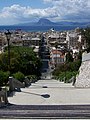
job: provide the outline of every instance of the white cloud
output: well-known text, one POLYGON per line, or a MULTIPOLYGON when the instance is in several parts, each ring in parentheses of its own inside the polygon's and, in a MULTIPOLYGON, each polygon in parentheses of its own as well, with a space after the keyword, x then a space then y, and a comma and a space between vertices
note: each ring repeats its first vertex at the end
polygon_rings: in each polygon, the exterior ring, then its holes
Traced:
POLYGON ((8 20, 10 24, 12 24, 22 22, 26 22, 30 21, 34 19, 38 19, 43 17, 48 18, 52 18, 57 16, 57 13, 55 8, 53 7, 54 8, 39 9, 32 9, 32 8, 28 6, 29 7, 23 7, 19 5, 11 5, 13 6, 3 8, 3 9, 0 14, 0 21, 3 21, 3 24, 7 24, 7 23, 8 20), (6 20, 7 18, 7 21, 6 20))
POLYGON ((27 22, 35 20, 39 20, 37 19, 44 17, 54 21, 54 20, 56 21, 65 20, 82 21, 89 21, 90 17, 90 0, 44 0, 42 1, 46 4, 50 4, 50 7, 42 9, 36 9, 32 8, 29 6, 25 7, 18 5, 11 5, 13 6, 3 8, 1 12, 0 13, 0 24, 13 24, 23 22, 27 22))
POLYGON ((76 20, 85 20, 83 21, 88 20, 90 20, 87 18, 90 18, 89 15, 90 17, 90 0, 43 0, 44 2, 48 4, 52 4, 53 6, 57 8, 56 11, 58 15, 59 18, 60 16, 60 19, 67 19, 70 20, 68 19, 73 20, 71 19, 76 20))

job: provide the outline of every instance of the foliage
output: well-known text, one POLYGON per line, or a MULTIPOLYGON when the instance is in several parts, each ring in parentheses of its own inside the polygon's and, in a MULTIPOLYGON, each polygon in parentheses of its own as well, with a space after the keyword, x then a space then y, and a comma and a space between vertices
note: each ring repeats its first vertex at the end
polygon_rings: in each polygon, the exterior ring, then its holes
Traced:
POLYGON ((77 71, 73 71, 73 72, 68 71, 66 72, 61 72, 57 78, 58 79, 61 81, 63 81, 67 83, 71 82, 69 81, 72 77, 77 75, 79 73, 77 71))
MULTIPOLYGON (((10 46, 10 70, 11 74, 12 74, 19 71, 26 75, 30 75, 35 74, 38 76, 40 76, 40 72, 41 62, 39 58, 37 57, 32 48, 19 46, 10 46)), ((5 52, 1 54, 0 55, 0 70, 7 71, 8 69, 8 56, 7 49, 5 49, 5 52)))
POLYGON ((82 51, 79 51, 78 56, 78 60, 82 61, 82 51))
POLYGON ((29 75, 27 76, 30 81, 30 82, 34 82, 37 81, 37 76, 35 75, 29 75))
POLYGON ((2 70, 7 71, 8 69, 8 53, 6 52, 7 53, 0 54, 0 70, 2 70))
POLYGON ((6 85, 7 84, 10 73, 8 72, 6 72, 0 71, 0 86, 6 85))
POLYGON ((81 34, 85 37, 87 45, 87 50, 85 51, 90 52, 90 27, 88 27, 84 29, 81 29, 81 34))
POLYGON ((14 79, 15 78, 21 82, 23 82, 23 81, 25 77, 23 73, 19 72, 15 73, 13 75, 14 79))
POLYGON ((63 64, 61 64, 53 71, 53 75, 58 76, 61 72, 72 71, 70 72, 74 71, 78 71, 79 68, 81 64, 81 60, 76 60, 76 61, 63 64))
POLYGON ((53 76, 54 74, 55 78, 61 80, 59 81, 69 82, 69 78, 70 80, 74 75, 75 77, 78 72, 79 68, 81 64, 81 60, 77 60, 73 62, 69 62, 64 64, 61 64, 57 67, 58 68, 53 71, 53 76))
POLYGON ((70 53, 69 51, 66 55, 66 62, 73 62, 73 59, 71 51, 70 53))

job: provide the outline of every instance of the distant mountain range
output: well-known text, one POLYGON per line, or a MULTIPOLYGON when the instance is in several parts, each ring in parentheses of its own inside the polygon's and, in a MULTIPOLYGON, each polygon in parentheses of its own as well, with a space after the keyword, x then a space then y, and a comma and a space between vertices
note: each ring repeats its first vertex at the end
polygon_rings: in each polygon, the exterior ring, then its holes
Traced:
POLYGON ((74 26, 83 27, 90 26, 90 22, 75 22, 63 21, 57 22, 53 22, 47 19, 43 18, 42 18, 37 22, 31 22, 27 23, 17 24, 19 26, 74 26))

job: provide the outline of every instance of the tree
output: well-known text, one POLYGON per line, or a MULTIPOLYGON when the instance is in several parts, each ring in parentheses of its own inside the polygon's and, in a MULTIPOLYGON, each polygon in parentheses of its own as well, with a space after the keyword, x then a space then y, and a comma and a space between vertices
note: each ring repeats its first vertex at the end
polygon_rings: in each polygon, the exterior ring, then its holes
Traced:
POLYGON ((6 85, 7 84, 10 73, 8 72, 6 72, 0 71, 0 86, 6 85))
POLYGON ((85 37, 87 45, 87 52, 90 52, 90 28, 88 27, 84 29, 81 29, 81 34, 85 37))
MULTIPOLYGON (((11 46, 10 49, 10 70, 11 74, 15 73, 19 71, 26 75, 34 74, 39 75, 40 75, 40 71, 41 63, 40 59, 37 57, 32 48, 24 47, 15 46, 11 46)), ((4 53, 0 54, 0 70, 7 71, 8 71, 8 57, 7 48, 4 53)))
POLYGON ((23 73, 19 72, 15 73, 13 75, 14 79, 15 78, 21 82, 23 82, 25 77, 23 73))
POLYGON ((73 57, 70 51, 66 54, 66 62, 73 62, 73 57))
MULTIPOLYGON (((13 73, 19 70, 20 62, 20 56, 16 53, 13 51, 11 51, 10 54, 10 69, 9 69, 11 73, 13 73)), ((1 54, 0 55, 0 70, 7 71, 8 71, 8 53, 6 52, 1 54)))

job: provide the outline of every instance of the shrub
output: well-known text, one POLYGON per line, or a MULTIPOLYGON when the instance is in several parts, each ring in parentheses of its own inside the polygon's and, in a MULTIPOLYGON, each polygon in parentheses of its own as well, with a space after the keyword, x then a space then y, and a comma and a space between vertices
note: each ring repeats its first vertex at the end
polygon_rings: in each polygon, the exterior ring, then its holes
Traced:
POLYGON ((0 71, 0 86, 6 85, 7 84, 10 73, 11 72, 6 72, 0 71))
POLYGON ((65 73, 66 72, 61 72, 58 77, 58 78, 60 81, 64 81, 65 73))
POLYGON ((37 81, 37 76, 35 75, 29 75, 27 76, 30 81, 33 82, 37 81))
POLYGON ((66 72, 61 72, 58 77, 58 78, 60 81, 64 81, 65 83, 69 83, 70 81, 69 80, 74 76, 75 78, 78 73, 77 71, 71 71, 73 72, 68 71, 66 72))
POLYGON ((23 73, 19 72, 18 72, 14 74, 13 73, 13 77, 20 81, 20 82, 24 82, 23 81, 25 77, 23 73))
POLYGON ((76 60, 76 61, 63 64, 61 64, 51 73, 55 76, 59 76, 62 72, 66 72, 65 73, 69 71, 70 72, 74 71, 78 71, 81 64, 81 60, 76 60))

